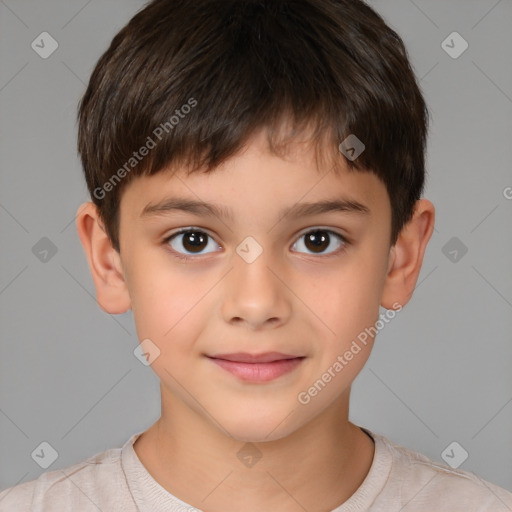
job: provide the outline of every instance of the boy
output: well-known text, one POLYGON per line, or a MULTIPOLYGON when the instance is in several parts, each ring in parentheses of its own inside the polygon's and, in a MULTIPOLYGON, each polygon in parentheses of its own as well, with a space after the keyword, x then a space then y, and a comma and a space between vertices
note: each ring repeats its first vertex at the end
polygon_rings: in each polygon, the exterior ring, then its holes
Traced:
POLYGON ((434 225, 434 206, 422 197, 428 113, 401 40, 370 7, 358 0, 155 0, 140 11, 116 37, 95 68, 79 109, 79 151, 92 200, 79 208, 76 224, 92 272, 100 308, 113 315, 132 310, 143 353, 161 381, 162 417, 145 432, 134 434, 125 444, 64 469, 49 472, 0 494, 0 510, 205 511, 209 512, 258 511, 512 511, 512 494, 466 471, 450 469, 348 421, 350 387, 370 355, 375 336, 360 336, 378 321, 379 305, 390 311, 400 310, 411 298, 434 225))

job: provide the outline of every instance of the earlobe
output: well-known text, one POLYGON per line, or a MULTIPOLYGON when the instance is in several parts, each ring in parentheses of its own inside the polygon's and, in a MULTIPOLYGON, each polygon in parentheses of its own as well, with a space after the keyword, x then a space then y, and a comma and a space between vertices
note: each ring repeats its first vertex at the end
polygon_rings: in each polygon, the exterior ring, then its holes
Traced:
POLYGON ((92 202, 82 203, 77 212, 76 227, 87 258, 96 289, 97 302, 103 311, 112 314, 118 314, 126 312, 131 306, 130 298, 122 268, 120 256, 113 247, 104 227, 96 207, 92 202))
POLYGON ((403 306, 408 303, 413 293, 421 268, 426 247, 434 229, 435 215, 435 209, 432 203, 424 198, 417 201, 412 219, 405 225, 400 234, 395 245, 391 250, 390 259, 381 302, 382 306, 387 309, 395 309, 392 305, 397 303, 403 306))

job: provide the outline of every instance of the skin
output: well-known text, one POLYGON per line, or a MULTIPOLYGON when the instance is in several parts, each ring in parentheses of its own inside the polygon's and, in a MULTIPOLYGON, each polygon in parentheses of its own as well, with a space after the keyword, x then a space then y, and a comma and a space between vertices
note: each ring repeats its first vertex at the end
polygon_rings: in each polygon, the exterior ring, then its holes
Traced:
POLYGON ((120 254, 113 249, 93 203, 84 203, 78 210, 76 226, 90 266, 100 308, 114 315, 132 309, 139 341, 149 338, 161 353, 150 365, 161 381, 162 415, 134 444, 135 453, 156 481, 175 496, 201 510, 215 512, 248 511, 330 511, 348 499, 367 476, 374 456, 374 441, 348 420, 350 387, 370 355, 373 339, 316 395, 305 405, 298 402, 298 393, 308 390, 364 330, 379 320, 379 304, 387 309, 401 309, 411 297, 420 272, 425 250, 434 228, 434 206, 427 199, 418 200, 412 220, 403 229, 396 244, 390 248, 391 208, 385 185, 372 173, 348 172, 344 158, 339 155, 337 174, 328 166, 317 168, 310 146, 297 141, 284 159, 268 153, 263 131, 251 139, 244 150, 211 173, 186 176, 182 169, 134 179, 121 194, 120 254), (306 357, 294 371, 267 383, 246 383, 214 364, 204 354, 275 351, 306 357), (229 207, 235 212, 233 221, 176 211, 144 219, 140 215, 145 206, 169 196, 181 196, 229 207), (278 218, 279 209, 300 202, 313 202, 344 196, 369 206, 370 215, 331 211, 305 218, 278 218), (164 238, 185 227, 196 227, 211 236, 195 253, 182 234, 165 243, 164 238), (350 243, 344 246, 332 233, 317 253, 303 236, 315 228, 329 229, 346 237, 350 243), (263 253, 250 264, 236 253, 237 246, 249 235, 262 247, 263 253), (243 465, 236 453, 249 442, 261 452, 261 458, 252 468, 243 465), (186 262, 173 255, 172 249, 191 257, 186 262))

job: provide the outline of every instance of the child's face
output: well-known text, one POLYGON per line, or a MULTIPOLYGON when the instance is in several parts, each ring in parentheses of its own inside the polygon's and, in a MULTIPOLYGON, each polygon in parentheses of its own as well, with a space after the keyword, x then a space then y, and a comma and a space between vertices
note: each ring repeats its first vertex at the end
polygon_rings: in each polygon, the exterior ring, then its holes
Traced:
MULTIPOLYGON (((321 412, 337 414, 347 409, 350 386, 369 356, 373 339, 369 336, 349 361, 344 356, 360 333, 376 324, 389 261, 391 210, 385 186, 374 174, 357 172, 337 174, 328 168, 317 171, 311 149, 302 148, 285 160, 267 153, 263 135, 256 137, 245 153, 233 158, 211 174, 191 175, 164 173, 133 180, 122 195, 120 229, 121 259, 139 340, 150 339, 161 352, 151 365, 162 382, 163 402, 175 411, 191 409, 207 422, 241 440, 258 441, 277 439, 292 433, 321 412), (275 352, 304 357, 292 371, 267 381, 247 381, 222 368, 207 356, 241 352, 256 354, 275 352), (176 197, 213 204, 233 212, 232 219, 175 210, 143 216, 145 206, 176 197), (365 204, 370 213, 336 211, 280 218, 279 211, 307 203, 345 199, 365 204), (307 392, 331 367, 331 379, 316 394, 307 392), (183 228, 193 227, 194 235, 179 235, 167 242, 163 240, 183 228), (340 357, 344 360, 341 371, 332 371, 340 357), (344 236, 348 243, 341 242, 334 233, 344 236), (179 258, 179 254, 189 256, 187 262, 179 258)), ((339 165, 346 165, 340 153, 339 165)))

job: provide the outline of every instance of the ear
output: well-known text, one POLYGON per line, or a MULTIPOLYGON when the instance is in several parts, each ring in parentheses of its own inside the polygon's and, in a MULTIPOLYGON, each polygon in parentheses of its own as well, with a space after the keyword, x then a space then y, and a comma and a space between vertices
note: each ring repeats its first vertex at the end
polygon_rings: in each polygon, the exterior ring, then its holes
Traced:
POLYGON ((120 255, 113 247, 102 222, 96 207, 92 202, 82 203, 77 212, 76 226, 78 234, 85 251, 95 286, 98 304, 103 311, 112 314, 118 314, 126 312, 132 306, 122 267, 120 255))
POLYGON ((435 215, 435 209, 432 203, 425 199, 421 199, 416 202, 413 217, 403 228, 398 237, 396 244, 391 248, 387 275, 385 281, 381 303, 385 309, 400 309, 396 303, 402 307, 409 302, 414 290, 421 268, 425 251, 434 229, 435 215))

